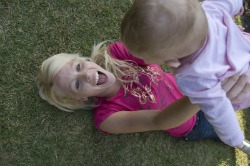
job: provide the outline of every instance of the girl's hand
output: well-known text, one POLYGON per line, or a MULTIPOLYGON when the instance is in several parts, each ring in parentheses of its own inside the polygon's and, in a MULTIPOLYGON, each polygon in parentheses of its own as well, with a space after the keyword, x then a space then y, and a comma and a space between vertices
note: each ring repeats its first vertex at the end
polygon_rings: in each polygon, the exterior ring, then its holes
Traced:
POLYGON ((244 74, 240 76, 240 72, 237 74, 226 79, 222 82, 222 87, 226 93, 228 98, 230 99, 233 104, 238 102, 244 98, 246 94, 246 93, 250 91, 250 83, 248 81, 248 76, 245 74, 244 74))

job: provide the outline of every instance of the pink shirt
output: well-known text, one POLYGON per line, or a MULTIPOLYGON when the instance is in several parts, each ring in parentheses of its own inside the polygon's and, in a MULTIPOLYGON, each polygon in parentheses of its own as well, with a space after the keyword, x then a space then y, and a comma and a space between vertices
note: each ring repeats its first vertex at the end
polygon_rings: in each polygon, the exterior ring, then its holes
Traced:
MULTIPOLYGON (((140 67, 138 77, 141 86, 134 82, 132 86, 126 85, 126 95, 122 85, 120 89, 116 95, 109 99, 105 98, 100 98, 100 105, 94 109, 94 122, 97 129, 99 129, 100 125, 105 119, 111 115, 120 111, 154 110, 164 109, 165 107, 183 96, 179 91, 176 84, 175 79, 172 75, 164 72, 159 65, 146 65, 142 60, 135 57, 130 54, 127 50, 122 43, 119 42, 109 45, 110 52, 113 58, 116 58, 122 60, 129 60, 137 63, 140 67)), ((168 130, 166 132, 173 136, 183 136, 190 131, 193 127, 195 123, 196 119, 196 115, 190 119, 186 122, 179 126, 168 130)))
POLYGON ((205 114, 209 122, 213 125, 216 132, 222 141, 231 146, 236 146, 241 144, 244 138, 244 136, 239 125, 234 109, 242 108, 250 106, 250 96, 240 103, 233 106, 221 87, 221 81, 235 74, 240 71, 245 72, 249 69, 250 53, 250 41, 249 35, 239 30, 239 29, 232 18, 232 16, 239 12, 239 11, 242 6, 242 0, 207 0, 202 3, 202 6, 205 11, 207 17, 209 28, 207 39, 203 47, 195 53, 185 58, 181 59, 181 65, 176 72, 176 77, 178 85, 183 94, 189 97, 193 103, 198 103, 205 114))

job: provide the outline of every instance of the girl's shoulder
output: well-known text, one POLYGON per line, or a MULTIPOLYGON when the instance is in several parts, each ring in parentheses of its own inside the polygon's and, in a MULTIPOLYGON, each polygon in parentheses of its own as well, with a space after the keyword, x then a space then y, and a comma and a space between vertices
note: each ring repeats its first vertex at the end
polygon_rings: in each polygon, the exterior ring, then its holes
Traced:
POLYGON ((139 65, 146 65, 142 59, 138 58, 131 54, 122 42, 116 42, 114 43, 113 43, 108 46, 108 50, 112 58, 114 58, 119 60, 130 61, 137 63, 139 65))

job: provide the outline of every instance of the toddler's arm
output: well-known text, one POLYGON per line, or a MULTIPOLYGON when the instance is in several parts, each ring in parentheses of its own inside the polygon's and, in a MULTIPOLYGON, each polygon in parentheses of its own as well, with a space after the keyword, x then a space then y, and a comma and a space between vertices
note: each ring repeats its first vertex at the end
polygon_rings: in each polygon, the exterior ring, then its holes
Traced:
MULTIPOLYGON (((244 7, 242 6, 240 10, 233 18, 236 20, 237 20, 237 18, 241 16, 244 12, 244 7)), ((237 25, 241 31, 244 31, 245 28, 240 25, 237 25)))
POLYGON ((234 17, 236 17, 241 16, 244 12, 244 7, 242 6, 240 10, 234 17))
POLYGON ((221 10, 226 11, 232 16, 234 16, 240 13, 239 12, 239 11, 243 5, 243 0, 207 0, 203 2, 200 2, 205 5, 210 5, 210 3, 215 7, 221 10))
POLYGON ((199 104, 201 109, 205 114, 208 121, 213 125, 216 132, 222 141, 228 145, 234 147, 239 147, 244 139, 244 136, 239 125, 237 118, 231 103, 226 96, 225 92, 221 89, 221 85, 218 81, 210 79, 203 78, 192 76, 186 76, 182 74, 184 73, 180 73, 176 75, 177 82, 181 91, 183 92, 183 94, 189 97, 192 103, 199 104))

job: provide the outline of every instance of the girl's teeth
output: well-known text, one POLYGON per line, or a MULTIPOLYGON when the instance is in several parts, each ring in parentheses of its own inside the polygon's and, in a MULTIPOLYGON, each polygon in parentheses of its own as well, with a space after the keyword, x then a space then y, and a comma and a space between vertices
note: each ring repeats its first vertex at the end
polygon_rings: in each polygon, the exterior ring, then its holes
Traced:
POLYGON ((96 74, 96 85, 98 81, 99 79, 99 75, 97 71, 96 74))

